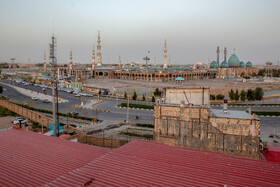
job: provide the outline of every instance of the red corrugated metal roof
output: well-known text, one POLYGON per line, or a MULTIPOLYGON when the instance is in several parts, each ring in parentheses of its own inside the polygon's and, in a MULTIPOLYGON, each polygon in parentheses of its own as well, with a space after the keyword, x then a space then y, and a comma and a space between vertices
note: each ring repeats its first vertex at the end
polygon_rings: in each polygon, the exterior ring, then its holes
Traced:
POLYGON ((80 168, 100 156, 110 151, 110 150, 102 148, 74 142, 58 138, 46 136, 31 132, 15 129, 5 130, 0 132, 0 186, 39 186, 51 181, 52 181, 58 177, 75 169, 80 168))
POLYGON ((262 153, 267 161, 276 162, 280 163, 280 147, 270 146, 268 147, 268 151, 265 151, 262 153))
POLYGON ((233 157, 217 153, 174 147, 156 143, 139 140, 135 140, 120 148, 106 154, 96 159, 88 164, 84 167, 71 172, 60 177, 47 185, 60 186, 81 186, 88 182, 94 186, 185 186, 251 186, 280 186, 280 165, 276 163, 272 163, 261 161, 233 157))
POLYGON ((252 160, 233 157, 217 153, 168 146, 162 144, 140 140, 135 140, 119 148, 112 151, 105 149, 38 134, 19 130, 12 129, 0 132, 0 186, 38 186, 42 185, 51 186, 82 186, 87 183, 94 186, 200 186, 280 186, 280 164, 276 163, 252 160))

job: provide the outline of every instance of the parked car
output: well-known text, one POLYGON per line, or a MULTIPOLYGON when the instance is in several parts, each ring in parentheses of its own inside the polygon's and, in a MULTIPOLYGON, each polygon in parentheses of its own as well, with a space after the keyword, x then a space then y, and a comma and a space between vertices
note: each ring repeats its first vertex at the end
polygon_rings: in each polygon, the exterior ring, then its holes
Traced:
POLYGON ((77 94, 73 96, 77 97, 80 97, 82 95, 79 94, 77 94))
POLYGON ((38 99, 38 98, 34 96, 33 95, 32 100, 37 101, 38 99))
POLYGON ((11 121, 13 124, 20 124, 21 121, 21 124, 27 124, 27 120, 25 118, 19 117, 20 118, 16 118, 11 121))
POLYGON ((78 112, 69 112, 71 113, 67 113, 70 115, 78 115, 78 112))
POLYGON ((49 103, 51 102, 47 99, 44 99, 43 102, 45 103, 49 103))

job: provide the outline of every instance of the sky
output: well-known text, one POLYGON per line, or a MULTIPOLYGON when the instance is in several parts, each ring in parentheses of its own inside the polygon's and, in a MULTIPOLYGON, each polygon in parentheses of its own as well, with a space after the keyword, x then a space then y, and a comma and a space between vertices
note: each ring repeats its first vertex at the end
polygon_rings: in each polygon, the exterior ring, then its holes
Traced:
POLYGON ((0 62, 11 62, 10 58, 16 58, 15 62, 22 63, 43 63, 44 51, 49 57, 49 45, 53 34, 57 39, 57 63, 68 63, 70 49, 73 53, 73 62, 91 64, 93 46, 96 52, 98 30, 100 29, 102 58, 104 64, 117 63, 120 55, 122 63, 131 62, 145 63, 143 58, 148 55, 151 59, 149 63, 154 63, 155 56, 158 64, 163 64, 164 39, 167 39, 167 52, 173 65, 186 64, 194 64, 198 62, 208 63, 208 59, 216 61, 216 48, 220 45, 220 59, 223 59, 223 50, 226 45, 228 52, 228 58, 236 48, 236 55, 244 62, 250 61, 256 65, 271 61, 275 64, 280 60, 280 0, 275 0, 78 0, 0 0, 0 62))

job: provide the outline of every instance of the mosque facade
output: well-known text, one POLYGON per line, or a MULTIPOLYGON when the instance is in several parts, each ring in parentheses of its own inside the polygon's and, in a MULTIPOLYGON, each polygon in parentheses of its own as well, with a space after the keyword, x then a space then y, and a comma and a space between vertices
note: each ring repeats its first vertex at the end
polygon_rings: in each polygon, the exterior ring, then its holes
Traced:
POLYGON ((232 76, 235 77, 240 77, 243 75, 247 76, 252 74, 255 73, 257 74, 259 70, 258 68, 254 68, 252 62, 248 61, 246 63, 240 60, 236 54, 235 55, 235 50, 228 60, 227 59, 227 49, 225 46, 224 51, 224 59, 220 64, 219 60, 219 56, 220 50, 218 45, 217 50, 217 61, 212 61, 209 66, 210 69, 218 71, 217 72, 217 77, 223 78, 232 76))
POLYGON ((156 64, 149 66, 144 66, 138 62, 134 62, 121 65, 121 58, 119 57, 118 65, 110 66, 106 66, 102 64, 101 49, 101 45, 100 32, 98 32, 97 49, 97 64, 95 58, 95 52, 93 47, 92 62, 91 67, 80 66, 76 66, 73 64, 72 51, 70 53, 70 61, 68 67, 61 67, 58 69, 59 75, 67 76, 72 75, 83 79, 88 78, 118 79, 131 80, 141 81, 160 82, 176 82, 176 79, 179 78, 185 81, 199 79, 215 79, 217 71, 212 69, 210 70, 203 68, 197 68, 203 66, 197 65, 195 69, 189 66, 170 66, 170 57, 169 60, 169 65, 167 65, 167 44, 166 39, 164 45, 164 66, 156 65, 156 64))

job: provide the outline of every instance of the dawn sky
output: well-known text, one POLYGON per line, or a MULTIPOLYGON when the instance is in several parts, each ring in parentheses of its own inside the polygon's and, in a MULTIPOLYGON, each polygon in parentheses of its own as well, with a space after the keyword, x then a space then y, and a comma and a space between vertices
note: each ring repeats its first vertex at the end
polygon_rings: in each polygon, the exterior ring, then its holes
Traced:
POLYGON ((116 63, 120 54, 123 63, 135 61, 144 63, 143 57, 147 55, 151 58, 150 64, 157 58, 157 64, 163 64, 164 39, 167 39, 168 55, 171 55, 171 64, 193 64, 199 62, 207 63, 209 58, 216 61, 216 49, 219 45, 221 50, 220 59, 223 59, 223 49, 226 45, 228 52, 228 57, 232 54, 235 47, 238 58, 245 62, 249 60, 256 64, 263 64, 267 61, 277 62, 280 58, 280 0, 170 0, 49 0, 0 0, 0 62, 11 62, 10 58, 15 57, 17 62, 28 62, 29 58, 31 63, 42 63, 44 52, 49 53, 48 45, 51 41, 52 33, 57 37, 57 55, 58 63, 68 63, 70 48, 73 52, 73 62, 91 63, 92 48, 97 46, 97 34, 99 29, 101 34, 102 57, 103 63, 116 63))

